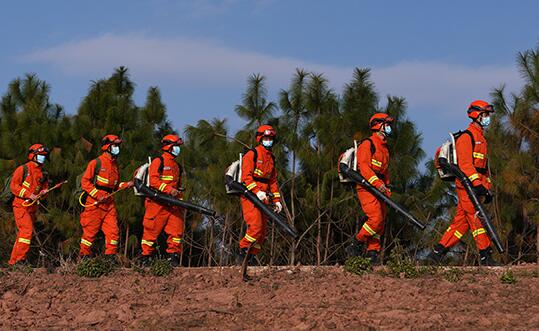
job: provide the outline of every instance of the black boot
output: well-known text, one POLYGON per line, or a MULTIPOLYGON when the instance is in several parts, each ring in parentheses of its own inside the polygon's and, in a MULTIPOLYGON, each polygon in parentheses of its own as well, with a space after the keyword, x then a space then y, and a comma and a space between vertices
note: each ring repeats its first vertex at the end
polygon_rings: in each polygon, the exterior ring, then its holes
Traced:
POLYGON ((180 255, 176 253, 173 253, 169 254, 167 259, 172 267, 179 267, 180 263, 180 255))
POLYGON ((142 267, 150 267, 154 259, 153 255, 141 255, 138 259, 138 265, 142 267))
POLYGON ((366 258, 370 259, 371 263, 371 265, 373 265, 377 264, 378 260, 378 258, 379 252, 374 250, 368 250, 366 254, 366 258))
POLYGON ((449 249, 440 244, 437 244, 433 249, 428 255, 426 259, 432 264, 440 264, 448 250, 449 249))
POLYGON ((351 256, 360 256, 363 254, 364 250, 364 244, 365 243, 361 242, 355 238, 353 238, 352 243, 348 246, 345 249, 346 254, 350 257, 351 256))
POLYGON ((253 254, 249 254, 247 253, 248 249, 246 248, 240 248, 240 250, 237 256, 236 257, 236 265, 240 266, 242 265, 246 255, 247 255, 247 261, 248 265, 249 265, 253 264, 254 260, 254 256, 253 254))
POLYGON ((499 263, 493 259, 492 254, 492 250, 489 246, 489 248, 482 250, 480 250, 480 265, 485 266, 498 266, 501 264, 499 263))
POLYGON ((109 263, 113 266, 118 266, 119 264, 119 262, 117 258, 116 254, 106 254, 105 256, 104 254, 103 260, 108 263, 109 263))

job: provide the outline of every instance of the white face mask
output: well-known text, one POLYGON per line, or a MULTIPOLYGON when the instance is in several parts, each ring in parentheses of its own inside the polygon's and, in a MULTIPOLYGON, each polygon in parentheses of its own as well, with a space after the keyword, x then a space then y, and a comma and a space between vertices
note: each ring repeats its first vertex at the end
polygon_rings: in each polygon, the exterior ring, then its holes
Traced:
POLYGON ((273 144, 273 140, 262 140, 262 145, 266 148, 271 148, 273 144))
POLYGON ((480 121, 481 126, 486 127, 488 127, 490 124, 490 116, 484 116, 486 117, 482 117, 482 119, 480 121))
POLYGON ((385 125, 384 128, 384 132, 387 136, 391 135, 392 131, 392 127, 389 125, 385 125))
POLYGON ((114 156, 115 156, 119 155, 120 151, 120 150, 119 146, 113 146, 115 145, 111 146, 110 153, 114 156))
POLYGON ((37 155, 36 158, 36 162, 40 164, 44 164, 45 160, 46 160, 46 156, 44 155, 37 155))
POLYGON ((171 152, 172 155, 177 156, 179 155, 181 150, 180 146, 173 146, 171 152))

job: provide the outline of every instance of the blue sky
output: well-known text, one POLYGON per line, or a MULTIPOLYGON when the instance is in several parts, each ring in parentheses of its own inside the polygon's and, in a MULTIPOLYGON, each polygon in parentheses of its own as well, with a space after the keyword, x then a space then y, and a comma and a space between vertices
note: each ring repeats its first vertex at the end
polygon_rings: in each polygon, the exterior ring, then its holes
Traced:
POLYGON ((383 1, 204 0, 192 1, 149 0, 144 1, 15 1, 3 3, 0 13, 0 32, 3 44, 0 50, 0 88, 3 94, 10 80, 29 72, 36 73, 52 85, 52 101, 64 105, 68 113, 75 112, 91 81, 108 76, 116 66, 127 65, 137 86, 136 102, 142 105, 148 86, 159 86, 174 126, 179 130, 202 119, 227 117, 230 129, 237 129, 245 123, 234 114, 233 107, 240 102, 249 73, 259 72, 267 76, 272 99, 282 87, 286 89, 295 67, 325 73, 338 93, 351 77, 354 67, 372 67, 374 82, 382 98, 387 94, 403 96, 408 100, 410 118, 416 122, 424 137, 424 148, 429 156, 448 133, 466 126, 465 108, 472 99, 487 98, 491 89, 505 83, 510 90, 517 90, 522 83, 515 65, 516 53, 536 46, 539 40, 538 1, 383 1))

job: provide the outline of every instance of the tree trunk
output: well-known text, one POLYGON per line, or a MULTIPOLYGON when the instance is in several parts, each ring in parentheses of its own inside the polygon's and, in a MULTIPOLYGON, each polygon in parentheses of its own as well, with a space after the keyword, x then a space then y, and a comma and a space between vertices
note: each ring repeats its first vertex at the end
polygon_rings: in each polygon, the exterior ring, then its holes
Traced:
POLYGON ((328 219, 326 231, 325 249, 324 252, 324 261, 327 261, 328 256, 329 252, 329 247, 331 231, 332 215, 332 205, 331 201, 333 201, 334 185, 333 181, 332 179, 330 194, 330 203, 328 207, 329 209, 328 215, 328 219))
POLYGON ((208 246, 208 261, 207 266, 210 267, 211 267, 212 263, 212 257, 213 252, 212 247, 213 249, 214 235, 214 220, 212 216, 210 219, 210 236, 208 246))
MULTIPOLYGON (((291 194, 291 220, 292 226, 295 226, 295 191, 296 169, 296 153, 292 151, 292 178, 290 196, 291 194)), ((295 263, 295 246, 296 241, 294 239, 290 247, 290 256, 289 263, 292 267, 295 263)))
MULTIPOLYGON (((316 205, 318 213, 317 228, 316 250, 317 254, 317 266, 320 266, 321 260, 321 200, 320 177, 320 170, 318 167, 317 174, 317 201, 316 205)), ((320 164, 320 142, 317 136, 317 160, 320 164)))

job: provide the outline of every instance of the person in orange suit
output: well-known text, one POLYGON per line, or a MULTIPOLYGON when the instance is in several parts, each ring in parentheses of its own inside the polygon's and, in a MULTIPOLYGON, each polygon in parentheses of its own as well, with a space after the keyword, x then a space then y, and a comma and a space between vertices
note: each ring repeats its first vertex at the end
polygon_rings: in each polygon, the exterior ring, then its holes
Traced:
POLYGON ((37 203, 27 207, 23 206, 28 202, 32 200, 36 200, 40 194, 43 195, 48 187, 48 181, 42 170, 43 165, 49 154, 49 150, 43 144, 34 144, 29 149, 28 158, 28 162, 16 168, 13 174, 10 185, 10 189, 14 197, 13 204, 12 202, 14 216, 18 232, 9 262, 9 265, 21 264, 25 263, 30 246, 33 232, 33 224, 36 218, 37 212, 39 207, 37 203))
POLYGON ((117 221, 117 215, 114 197, 108 196, 113 192, 119 189, 128 188, 133 186, 133 182, 120 182, 120 175, 117 163, 117 158, 120 152, 120 146, 122 141, 117 135, 106 135, 101 142, 101 149, 103 152, 99 157, 89 162, 81 180, 81 186, 85 193, 83 201, 86 206, 80 216, 80 221, 83 231, 83 233, 80 244, 80 250, 79 254, 83 259, 91 256, 93 244, 97 235, 100 230, 104 233, 105 239, 105 255, 112 258, 117 252, 119 237, 119 231, 117 221))
MULTIPOLYGON (((393 119, 384 113, 377 113, 372 116, 369 123, 372 134, 369 138, 363 140, 358 147, 356 158, 359 171, 362 176, 371 184, 389 197, 391 196, 389 175, 388 171, 389 159, 389 152, 387 146, 387 138, 392 132, 393 119)), ((366 220, 359 232, 356 235, 352 243, 347 249, 347 254, 355 256, 361 255, 366 246, 367 256, 375 264, 381 247, 380 242, 380 237, 384 232, 384 228, 387 209, 385 204, 377 199, 373 194, 369 192, 361 185, 357 183, 356 188, 357 195, 363 210, 366 215, 366 220)))
MULTIPOLYGON (((168 260, 173 267, 179 266, 182 249, 182 238, 184 230, 184 226, 183 209, 177 206, 171 206, 146 198, 145 203, 146 210, 143 221, 142 252, 142 263, 147 264, 151 259, 155 251, 155 246, 158 236, 163 230, 167 235, 167 246, 168 260)), ((174 160, 180 153, 180 146, 184 144, 182 140, 178 135, 170 134, 164 137, 161 142, 161 148, 163 152, 161 156, 153 159, 148 171, 150 188, 180 199, 182 198, 181 187, 181 169, 179 164, 174 160)))
MULTIPOLYGON (((257 129, 256 136, 257 146, 245 154, 242 159, 242 174, 241 179, 242 183, 262 201, 268 204, 272 201, 274 211, 279 214, 282 210, 281 197, 278 187, 276 167, 272 150, 276 136, 276 132, 273 127, 266 125, 262 125, 257 129)), ((242 261, 248 253, 250 258, 259 253, 267 235, 268 221, 267 217, 251 202, 246 198, 241 195, 240 199, 244 219, 247 225, 247 229, 245 235, 239 243, 240 251, 238 258, 238 262, 242 261)))
MULTIPOLYGON (((492 195, 490 191, 492 187, 488 166, 488 157, 487 142, 484 135, 484 130, 490 123, 490 116, 494 109, 487 101, 477 100, 471 103, 468 108, 468 116, 472 121, 466 130, 455 140, 458 166, 473 184, 476 195, 486 203, 491 203, 492 195)), ((470 230, 480 252, 480 261, 482 265, 498 265, 492 256, 491 242, 480 220, 477 216, 475 208, 461 182, 457 179, 455 183, 458 200, 457 210, 453 221, 428 257, 429 260, 439 263, 451 247, 457 244, 465 233, 470 230)))

